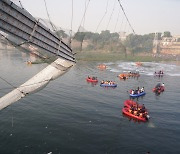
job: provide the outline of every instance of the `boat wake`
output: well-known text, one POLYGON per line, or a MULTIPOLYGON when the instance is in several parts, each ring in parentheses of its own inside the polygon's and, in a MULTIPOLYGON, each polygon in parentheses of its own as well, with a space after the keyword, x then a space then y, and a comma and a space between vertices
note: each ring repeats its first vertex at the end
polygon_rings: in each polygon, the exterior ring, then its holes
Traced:
POLYGON ((133 71, 137 71, 141 74, 147 75, 149 76, 153 76, 155 71, 163 70, 165 75, 172 76, 180 76, 180 66, 172 64, 159 63, 151 62, 142 62, 142 66, 137 66, 135 62, 118 62, 114 63, 106 63, 106 67, 107 66, 109 71, 117 73, 128 72, 133 71))
POLYGON ((153 123, 149 121, 148 123, 148 127, 151 128, 155 128, 155 127, 154 123, 153 123))

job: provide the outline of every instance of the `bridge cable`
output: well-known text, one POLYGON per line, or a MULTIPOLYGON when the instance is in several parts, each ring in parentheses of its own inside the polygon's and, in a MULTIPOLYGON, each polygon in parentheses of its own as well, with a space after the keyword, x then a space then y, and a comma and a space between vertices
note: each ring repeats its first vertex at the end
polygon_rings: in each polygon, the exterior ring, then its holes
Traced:
POLYGON ((123 31, 125 32, 127 25, 127 19, 125 23, 124 30, 123 31))
MULTIPOLYGON (((18 86, 15 86, 2 77, 0 76, 1 81, 2 80, 15 89, 16 89, 23 94, 26 94, 24 92, 18 89, 18 88, 31 86, 34 85, 39 84, 50 80, 44 80, 34 83, 22 86, 16 87, 18 86)), ((5 89, 0 89, 1 90, 8 89, 8 88, 3 88, 5 89)), ((10 89, 12 88, 9 88, 9 90, 10 89)))
MULTIPOLYGON (((84 28, 85 26, 85 17, 84 17, 82 25, 83 25, 84 28)), ((86 0, 85 3, 85 8, 86 10, 88 0, 86 0)))
POLYGON ((73 11, 74 13, 73 9, 74 5, 73 7, 73 0, 72 1, 72 10, 71 14, 72 12, 71 17, 71 22, 70 35, 70 40, 69 41, 71 42, 69 42, 71 46, 72 33, 73 21, 73 11))
POLYGON ((6 80, 4 78, 0 77, 0 79, 1 79, 7 83, 9 85, 16 89, 21 93, 24 94, 24 92, 19 90, 18 87, 16 87, 6 80))
POLYGON ((113 13, 114 13, 115 5, 116 0, 114 0, 113 10, 112 11, 107 25, 106 30, 107 30, 112 17, 113 13))
POLYGON ((129 20, 127 16, 121 3, 120 0, 118 0, 120 7, 122 10, 125 16, 127 21, 133 32, 135 35, 135 32, 132 26, 129 21, 129 20))
POLYGON ((85 8, 85 9, 82 19, 80 23, 80 25, 78 29, 78 33, 79 31, 79 30, 82 24, 83 20, 85 20, 86 11, 87 11, 90 1, 91 0, 89 0, 85 8))
POLYGON ((123 24, 124 20, 124 16, 123 15, 122 21, 120 25, 120 31, 121 31, 123 24))
POLYGON ((24 8, 20 0, 19 1, 20 5, 23 10, 24 8))
POLYGON ((47 7, 46 0, 44 0, 46 11, 49 21, 53 30, 56 31, 58 30, 56 28, 51 21, 49 13, 47 7))
POLYGON ((117 24, 119 20, 120 10, 118 11, 118 15, 114 29, 114 33, 115 32, 117 25, 117 24))
MULTIPOLYGON (((20 47, 24 49, 24 48, 20 46, 23 44, 28 43, 30 42, 26 42, 26 41, 22 43, 19 45, 16 44, 7 38, 7 37, 0 33, 0 35, 8 41, 11 45, 15 47, 15 48, 20 47)), ((39 57, 41 57, 41 60, 46 63, 48 63, 46 60, 50 59, 52 57, 44 57, 43 53, 42 55, 38 50, 34 50, 39 53, 39 57)))
POLYGON ((98 25, 95 32, 96 33, 100 25, 107 13, 108 4, 109 0, 107 0, 106 8, 105 12, 98 25))

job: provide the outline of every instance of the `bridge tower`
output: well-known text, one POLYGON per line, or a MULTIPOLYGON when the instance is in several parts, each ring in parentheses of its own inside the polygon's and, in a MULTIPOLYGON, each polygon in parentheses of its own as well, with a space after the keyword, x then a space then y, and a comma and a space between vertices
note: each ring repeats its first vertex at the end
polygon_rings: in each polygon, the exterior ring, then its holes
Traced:
POLYGON ((155 32, 155 34, 153 42, 153 53, 156 54, 160 52, 160 41, 161 33, 155 32))

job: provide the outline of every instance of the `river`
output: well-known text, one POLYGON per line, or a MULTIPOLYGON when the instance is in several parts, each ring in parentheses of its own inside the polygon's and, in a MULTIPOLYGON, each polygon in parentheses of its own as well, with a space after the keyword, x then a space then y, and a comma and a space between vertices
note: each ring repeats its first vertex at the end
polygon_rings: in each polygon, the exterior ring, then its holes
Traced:
MULTIPOLYGON (((97 68, 98 62, 79 62, 68 72, 61 77, 51 82, 43 89, 37 93, 31 94, 10 106, 0 111, 0 153, 5 154, 70 154, 74 153, 81 154, 87 153, 88 154, 113 154, 117 153, 128 154, 145 154, 148 152, 155 154, 159 153, 164 154, 176 154, 180 153, 180 101, 179 97, 180 91, 180 64, 163 62, 159 63, 151 62, 144 62, 142 67, 137 67, 134 62, 125 62, 121 61, 104 63, 107 65, 107 69, 102 71, 97 68), (139 98, 138 102, 145 105, 149 112, 150 118, 149 122, 138 122, 123 116, 122 111, 124 101, 129 98, 127 91, 132 88, 139 87, 145 87, 147 94, 143 97, 139 98), (94 85, 87 83, 85 79, 89 75, 97 76, 99 80, 113 80, 118 84, 117 88, 101 88, 99 84, 94 85), (125 71, 133 71, 136 70, 140 72, 140 77, 137 79, 132 78, 124 81, 119 79, 117 75, 125 71), (155 95, 152 91, 152 89, 158 82, 165 83, 165 91, 159 95, 155 95), (165 74, 162 78, 154 77, 153 73, 158 70, 163 70, 165 74)), ((30 58, 27 54, 18 51, 0 50, 0 97, 11 91, 15 87, 20 85, 44 68, 48 64, 43 64, 27 65, 26 61, 30 58)))

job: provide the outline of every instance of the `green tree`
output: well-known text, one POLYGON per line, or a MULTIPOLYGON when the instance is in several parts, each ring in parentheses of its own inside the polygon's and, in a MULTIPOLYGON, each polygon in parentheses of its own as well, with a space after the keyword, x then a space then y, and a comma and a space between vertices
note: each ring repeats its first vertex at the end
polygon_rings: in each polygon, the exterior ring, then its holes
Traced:
POLYGON ((68 36, 65 32, 64 30, 59 30, 55 32, 58 37, 61 38, 67 38, 68 36))
POLYGON ((172 37, 171 33, 169 31, 165 31, 163 35, 163 37, 172 37))
POLYGON ((85 34, 87 33, 83 32, 77 32, 75 35, 74 39, 77 39, 75 40, 80 41, 80 51, 82 51, 82 44, 85 37, 85 34))
POLYGON ((136 35, 132 34, 128 35, 126 41, 125 40, 125 45, 132 53, 133 54, 137 52, 148 52, 152 51, 153 45, 154 34, 150 33, 152 34, 140 35, 136 35))

